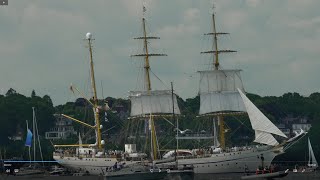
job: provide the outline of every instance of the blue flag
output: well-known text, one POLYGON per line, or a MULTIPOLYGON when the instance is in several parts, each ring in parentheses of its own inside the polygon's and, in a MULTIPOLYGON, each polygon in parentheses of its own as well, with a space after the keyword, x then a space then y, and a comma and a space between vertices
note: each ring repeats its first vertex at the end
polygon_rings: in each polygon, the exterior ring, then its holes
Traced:
POLYGON ((25 146, 27 146, 31 147, 32 141, 32 137, 33 135, 31 131, 30 130, 29 128, 27 131, 27 135, 26 139, 25 146))

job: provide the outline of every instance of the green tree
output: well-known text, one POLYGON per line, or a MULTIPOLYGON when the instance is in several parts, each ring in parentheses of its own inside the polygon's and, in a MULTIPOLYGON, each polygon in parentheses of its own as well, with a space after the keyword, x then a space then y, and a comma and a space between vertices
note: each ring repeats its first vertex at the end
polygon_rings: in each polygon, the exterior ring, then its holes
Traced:
POLYGON ((36 96, 35 90, 32 90, 31 96, 32 98, 36 96))

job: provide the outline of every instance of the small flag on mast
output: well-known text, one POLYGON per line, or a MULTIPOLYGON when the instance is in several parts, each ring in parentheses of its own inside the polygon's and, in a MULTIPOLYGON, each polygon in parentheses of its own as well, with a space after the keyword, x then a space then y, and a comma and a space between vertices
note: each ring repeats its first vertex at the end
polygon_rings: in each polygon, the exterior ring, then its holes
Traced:
POLYGON ((73 85, 71 83, 70 88, 70 90, 74 93, 73 85))
POLYGON ((143 13, 147 12, 146 11, 146 7, 144 5, 143 7, 143 13))
POLYGON ((31 147, 32 139, 33 134, 32 133, 30 129, 27 130, 27 135, 26 139, 25 146, 27 146, 31 147))

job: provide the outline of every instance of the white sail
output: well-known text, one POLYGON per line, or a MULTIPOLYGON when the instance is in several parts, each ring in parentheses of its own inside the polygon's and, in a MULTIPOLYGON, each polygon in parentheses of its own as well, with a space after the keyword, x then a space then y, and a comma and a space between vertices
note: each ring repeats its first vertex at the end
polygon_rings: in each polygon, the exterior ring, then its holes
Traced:
POLYGON ((275 146, 279 144, 275 138, 269 133, 263 132, 264 131, 255 130, 255 138, 254 142, 265 144, 273 146, 275 146))
POLYGON ((225 111, 238 111, 242 112, 245 111, 245 108, 238 92, 237 93, 237 88, 243 89, 243 86, 240 74, 240 70, 212 70, 210 71, 199 71, 200 75, 200 86, 199 90, 200 96, 200 106, 199 115, 204 114, 225 111))
MULTIPOLYGON (((171 91, 165 90, 158 90, 154 91, 130 91, 131 109, 131 116, 140 116, 152 114, 172 114, 173 110, 172 104, 172 96, 171 91)), ((180 111, 178 106, 177 99, 177 98, 175 94, 173 99, 174 105, 174 110, 175 114, 180 114, 180 111)))
POLYGON ((313 151, 310 141, 309 137, 308 139, 308 143, 309 155, 308 166, 315 168, 319 167, 318 166, 318 164, 313 151))
POLYGON ((215 119, 213 119, 213 127, 214 141, 214 147, 219 147, 220 145, 219 141, 218 140, 218 135, 216 126, 217 120, 215 119))
POLYGON ((243 93, 239 88, 238 90, 243 100, 245 106, 247 110, 252 127, 255 131, 256 133, 256 137, 255 142, 266 144, 266 142, 270 142, 269 145, 273 144, 277 144, 274 142, 276 141, 272 135, 270 134, 273 134, 281 136, 287 138, 287 136, 280 130, 262 113, 243 93))
POLYGON ((79 134, 78 140, 79 142, 79 147, 82 148, 82 146, 83 148, 82 143, 83 145, 80 133, 79 134))

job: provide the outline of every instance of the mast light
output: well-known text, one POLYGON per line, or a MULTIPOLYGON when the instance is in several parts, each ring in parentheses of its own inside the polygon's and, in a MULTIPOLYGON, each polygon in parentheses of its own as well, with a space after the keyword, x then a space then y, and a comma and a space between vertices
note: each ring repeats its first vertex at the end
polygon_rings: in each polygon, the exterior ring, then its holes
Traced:
POLYGON ((101 144, 104 145, 105 143, 105 141, 103 140, 101 140, 101 144))
POLYGON ((92 35, 89 31, 86 35, 86 38, 87 40, 92 39, 92 35))

